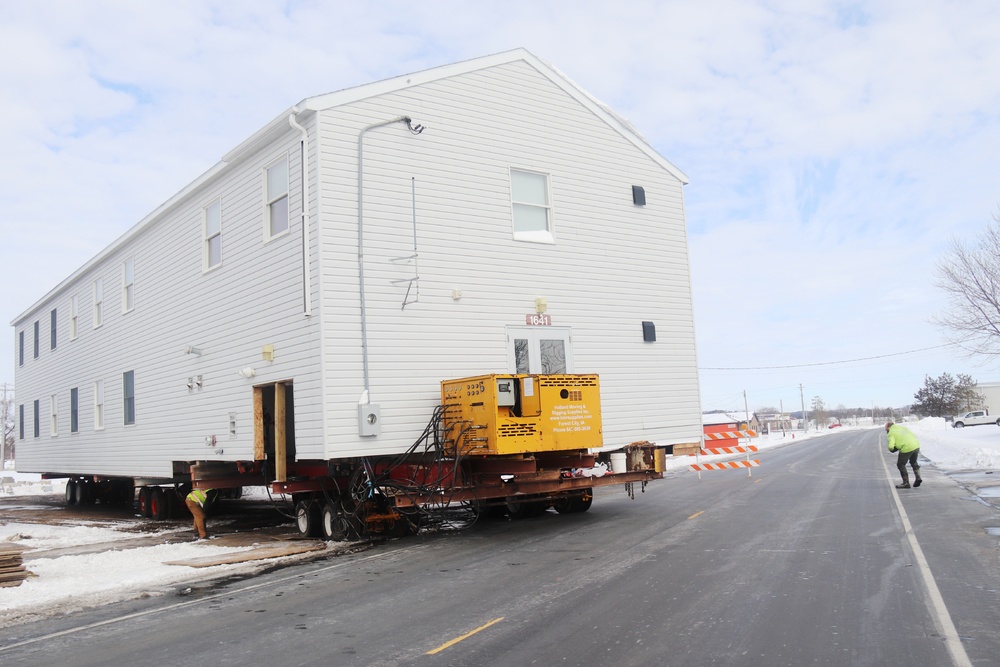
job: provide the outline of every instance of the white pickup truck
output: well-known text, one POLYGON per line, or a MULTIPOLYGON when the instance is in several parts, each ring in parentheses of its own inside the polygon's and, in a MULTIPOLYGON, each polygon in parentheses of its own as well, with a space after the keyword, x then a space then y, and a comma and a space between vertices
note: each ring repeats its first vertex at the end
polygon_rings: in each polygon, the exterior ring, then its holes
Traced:
POLYGON ((996 424, 1000 427, 1000 418, 989 415, 987 409, 967 412, 956 416, 952 420, 954 428, 961 428, 968 426, 990 424, 996 424))

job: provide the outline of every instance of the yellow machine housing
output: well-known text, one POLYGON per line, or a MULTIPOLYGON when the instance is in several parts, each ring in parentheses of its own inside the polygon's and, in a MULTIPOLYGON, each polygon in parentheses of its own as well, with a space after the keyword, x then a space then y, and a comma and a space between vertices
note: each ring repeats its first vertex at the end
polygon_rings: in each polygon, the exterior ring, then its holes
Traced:
POLYGON ((442 418, 447 448, 460 455, 502 455, 597 448, 603 445, 599 381, 598 375, 555 375, 491 374, 441 382, 442 402, 445 407, 442 418))

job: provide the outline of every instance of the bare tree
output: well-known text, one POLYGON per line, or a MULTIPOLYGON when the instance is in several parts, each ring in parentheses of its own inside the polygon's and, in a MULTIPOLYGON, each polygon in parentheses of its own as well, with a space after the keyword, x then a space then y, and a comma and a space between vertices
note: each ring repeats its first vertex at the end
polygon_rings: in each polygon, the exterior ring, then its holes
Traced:
POLYGON ((950 296, 950 302, 944 314, 934 320, 936 324, 949 332, 952 340, 973 355, 1000 356, 1000 215, 994 214, 992 223, 968 245, 954 238, 950 248, 938 263, 938 286, 950 296))
POLYGON ((0 470, 4 469, 4 464, 8 458, 13 459, 15 441, 14 436, 15 425, 14 412, 14 399, 12 388, 8 384, 4 383, 0 392, 0 420, 2 428, 2 441, 0 441, 0 470))

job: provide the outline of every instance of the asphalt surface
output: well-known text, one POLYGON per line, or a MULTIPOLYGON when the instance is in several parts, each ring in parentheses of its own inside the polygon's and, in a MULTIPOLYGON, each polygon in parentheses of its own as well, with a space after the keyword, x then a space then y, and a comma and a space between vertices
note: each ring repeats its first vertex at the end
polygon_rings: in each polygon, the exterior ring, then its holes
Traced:
POLYGON ((746 471, 683 472, 652 484, 632 501, 622 490, 601 491, 588 513, 561 516, 551 511, 531 520, 482 522, 462 532, 411 537, 237 581, 208 583, 187 594, 132 602, 0 630, 0 665, 109 664, 465 665, 912 665, 996 665, 1000 649, 1000 568, 997 509, 973 495, 960 482, 925 465, 923 487, 896 492, 894 462, 872 431, 840 433, 760 453, 761 467, 746 471))

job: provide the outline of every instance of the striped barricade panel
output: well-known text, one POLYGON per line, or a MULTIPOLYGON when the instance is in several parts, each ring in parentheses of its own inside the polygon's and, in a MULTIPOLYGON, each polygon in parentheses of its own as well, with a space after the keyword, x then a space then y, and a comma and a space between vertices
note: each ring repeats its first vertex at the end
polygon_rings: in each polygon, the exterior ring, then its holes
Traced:
POLYGON ((760 467, 760 460, 745 460, 743 461, 734 461, 715 463, 691 464, 691 469, 696 471, 734 469, 760 467))
POLYGON ((699 453, 703 456, 712 455, 729 454, 755 452, 758 452, 758 447, 754 445, 749 445, 743 446, 722 447, 701 449, 699 453))
POLYGON ((757 432, 750 430, 742 430, 738 431, 734 431, 713 433, 708 433, 704 434, 705 439, 710 440, 721 440, 747 438, 757 437, 757 432))

